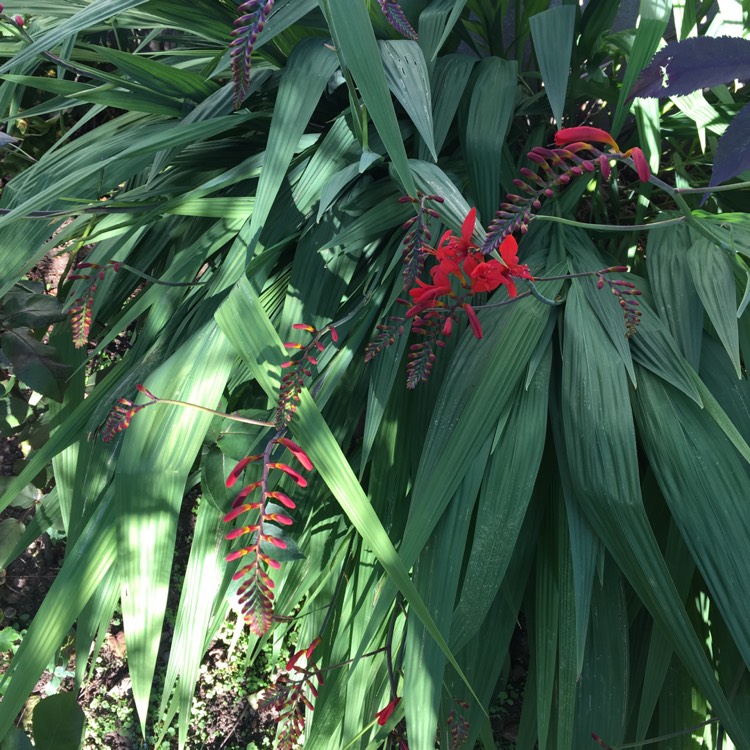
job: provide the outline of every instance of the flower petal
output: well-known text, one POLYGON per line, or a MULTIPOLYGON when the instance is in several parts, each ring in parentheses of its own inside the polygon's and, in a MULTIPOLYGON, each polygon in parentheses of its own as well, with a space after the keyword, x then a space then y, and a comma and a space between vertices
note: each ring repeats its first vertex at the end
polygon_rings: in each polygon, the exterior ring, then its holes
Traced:
POLYGON ((474 229, 476 220, 476 208, 472 208, 467 215, 462 225, 462 240, 468 245, 470 244, 474 229))
POLYGON ((602 129, 588 126, 579 126, 560 130, 555 133, 555 142, 557 146, 564 146, 570 143, 581 141, 585 142, 604 143, 610 145, 615 151, 620 152, 619 147, 611 134, 602 129))
POLYGON ((626 153, 632 158, 639 178, 643 182, 648 182, 651 176, 649 165, 643 152, 639 147, 633 147, 626 153))

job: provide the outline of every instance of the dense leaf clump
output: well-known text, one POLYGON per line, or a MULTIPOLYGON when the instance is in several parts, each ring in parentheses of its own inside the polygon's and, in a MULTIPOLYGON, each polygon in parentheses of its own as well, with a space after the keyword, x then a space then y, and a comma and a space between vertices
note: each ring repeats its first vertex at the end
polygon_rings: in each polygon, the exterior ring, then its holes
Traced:
POLYGON ((30 444, 23 469, 0 497, 3 510, 33 481, 46 489, 35 514, 0 540, 0 570, 45 531, 66 537, 66 558, 37 615, 5 664, 0 739, 22 742, 14 722, 63 643, 75 654, 75 688, 84 686, 114 612, 121 611, 129 675, 140 723, 177 718, 178 748, 187 744, 201 659, 233 611, 249 630, 248 662, 272 645, 285 667, 256 698, 280 718, 276 745, 293 749, 495 747, 489 714, 508 682, 524 684, 519 726, 505 733, 520 748, 612 747, 666 736, 750 750, 750 571, 745 551, 750 533, 750 390, 745 372, 750 350, 750 218, 747 212, 746 111, 747 39, 723 40, 732 54, 719 62, 713 45, 734 27, 704 3, 643 2, 637 28, 614 31, 619 3, 570 4, 482 2, 332 0, 111 2, 32 3, 27 18, 0 15, 0 100, 5 119, 5 180, 0 197, 0 339, 4 375, 5 433, 30 444), (176 550, 190 547, 171 638, 161 643, 176 550), (36 289, 28 273, 52 253, 68 266, 55 290, 36 289), (520 677, 509 669, 508 649, 521 622, 531 658, 520 677), (178 517, 188 492, 201 495, 191 541, 178 531, 178 517), (164 682, 154 682, 161 647, 168 649, 164 682), (45 426, 44 439, 28 439, 37 420, 45 426))

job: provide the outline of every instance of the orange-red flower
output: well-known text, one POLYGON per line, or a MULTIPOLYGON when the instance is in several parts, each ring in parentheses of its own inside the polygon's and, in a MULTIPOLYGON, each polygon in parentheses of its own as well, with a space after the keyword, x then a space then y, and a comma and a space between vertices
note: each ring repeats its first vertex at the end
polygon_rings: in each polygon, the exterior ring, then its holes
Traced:
POLYGON ((471 293, 488 292, 493 291, 503 284, 510 288, 512 283, 509 277, 509 269, 499 261, 495 259, 491 259, 488 261, 478 260, 476 257, 472 256, 467 258, 464 264, 464 269, 468 274, 471 280, 471 293))
POLYGON ((530 272, 528 265, 518 263, 518 255, 517 257, 518 246, 517 242, 513 236, 509 235, 502 242, 499 249, 500 254, 507 268, 510 275, 519 278, 534 280, 530 272))
POLYGON ((472 208, 467 215, 462 225, 461 237, 457 237, 449 230, 443 234, 434 253, 438 260, 439 265, 448 273, 455 273, 459 271, 459 265, 471 250, 477 247, 471 241, 476 221, 476 208, 472 208))

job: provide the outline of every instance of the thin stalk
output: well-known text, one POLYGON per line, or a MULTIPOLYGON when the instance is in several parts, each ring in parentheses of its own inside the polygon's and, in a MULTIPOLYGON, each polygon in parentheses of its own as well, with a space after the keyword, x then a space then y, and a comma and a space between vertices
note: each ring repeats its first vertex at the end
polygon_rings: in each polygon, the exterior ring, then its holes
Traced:
POLYGON ((174 405, 191 408, 197 410, 217 416, 226 418, 230 420, 257 426, 270 427, 275 427, 274 423, 255 420, 234 414, 230 414, 192 403, 183 401, 164 398, 155 398, 152 403, 160 403, 174 405))
POLYGON ((592 224, 550 215, 532 215, 529 221, 546 221, 593 230, 609 232, 625 232, 647 230, 684 223, 689 220, 684 216, 652 222, 647 224, 619 225, 603 224, 592 224))

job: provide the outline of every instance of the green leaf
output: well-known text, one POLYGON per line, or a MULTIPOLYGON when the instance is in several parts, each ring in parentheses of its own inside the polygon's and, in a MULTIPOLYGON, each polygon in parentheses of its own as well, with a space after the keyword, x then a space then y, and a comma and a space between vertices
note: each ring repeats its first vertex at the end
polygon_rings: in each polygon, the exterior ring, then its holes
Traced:
MULTIPOLYGON (((743 731, 716 679, 672 581, 643 506, 639 482, 635 434, 625 371, 579 288, 580 284, 575 279, 571 285, 565 312, 562 405, 566 452, 572 483, 578 499, 589 520, 657 624, 669 635, 673 646, 696 683, 726 724, 729 733, 745 743, 743 731)), ((640 394, 645 368, 637 372, 640 394)))
POLYGON ((630 108, 630 102, 628 95, 639 74, 649 61, 656 50, 666 29, 670 17, 671 3, 664 0, 641 0, 640 7, 640 19, 620 91, 610 132, 616 138, 620 131, 630 108))
POLYGON ((337 63, 336 56, 317 40, 308 40, 296 46, 284 69, 274 110, 262 170, 257 189, 255 207, 250 221, 249 234, 254 237, 264 226, 285 176, 295 150, 328 80, 334 73, 337 63))
POLYGON ((478 73, 471 96, 465 136, 466 161, 469 174, 474 191, 481 220, 486 224, 493 217, 500 202, 500 176, 502 151, 515 107, 518 67, 516 61, 507 61, 492 57, 481 61, 478 67, 478 73))
MULTIPOLYGON (((466 544, 472 514, 491 444, 489 437, 478 449, 469 471, 415 565, 414 582, 446 640, 450 639, 452 608, 456 597, 463 556, 462 552, 466 544)), ((404 659, 404 702, 409 739, 415 750, 433 750, 440 694, 446 660, 440 649, 420 622, 409 622, 404 659)))
POLYGON ((202 484, 203 498, 198 510, 185 578, 190 584, 183 587, 175 623, 175 627, 159 713, 163 713, 165 706, 179 675, 175 702, 179 705, 180 718, 179 722, 180 742, 185 745, 191 719, 190 709, 206 644, 206 634, 227 567, 223 557, 227 547, 224 537, 225 527, 223 517, 229 506, 226 496, 225 480, 229 473, 224 464, 224 458, 217 448, 212 448, 204 457, 202 465, 202 484))
POLYGON ((60 361, 58 353, 52 346, 42 343, 33 337, 27 329, 21 328, 7 331, 0 336, 0 343, 4 352, 8 358, 17 377, 36 392, 59 401, 62 397, 64 380, 71 374, 72 368, 60 361))
MULTIPOLYGON (((115 473, 114 487, 118 514, 118 561, 121 573, 123 623, 128 645, 128 659, 135 703, 144 727, 166 606, 178 516, 188 474, 213 416, 194 409, 177 406, 157 404, 139 413, 125 433, 115 473)), ((144 385, 157 396, 215 408, 224 389, 233 361, 229 344, 212 323, 198 331, 148 377, 144 385), (195 362, 211 362, 211 367, 196 370, 195 362)))
POLYGON ((78 32, 93 26, 129 9, 143 4, 147 0, 95 0, 66 20, 60 23, 15 54, 10 60, 0 67, 0 74, 7 72, 47 50, 54 50, 57 45, 78 32))
POLYGON ((534 15, 529 19, 532 39, 547 98, 559 128, 562 124, 574 37, 576 9, 573 5, 562 5, 534 15))
POLYGON ((656 228, 648 233, 647 261, 651 288, 660 317, 665 320, 674 339, 683 355, 693 368, 697 369, 700 359, 703 322, 703 307, 692 278, 688 255, 684 249, 690 245, 689 231, 685 225, 660 229, 656 228))
POLYGON ((735 368, 738 377, 742 376, 739 352, 739 340, 735 286, 732 261, 728 255, 705 238, 700 237, 690 246, 687 253, 688 263, 697 292, 710 319, 735 368))
MULTIPOLYGON (((403 563, 370 503, 335 437, 309 394, 303 389, 292 426, 292 431, 296 441, 306 449, 316 469, 365 543, 373 552, 396 587, 403 593, 413 612, 424 624, 450 662, 468 685, 453 655, 413 584, 403 563)), ((247 281, 242 279, 216 313, 218 324, 269 396, 275 400, 278 389, 278 373, 275 369, 285 356, 282 343, 247 281), (240 328, 235 324, 238 319, 246 323, 240 328)))
POLYGON ((488 461, 478 505, 477 516, 481 521, 476 527, 460 593, 460 599, 454 611, 451 629, 451 644, 458 650, 479 630, 504 578, 512 557, 536 480, 543 449, 547 418, 547 402, 551 361, 551 350, 548 346, 547 351, 527 391, 520 383, 514 398, 510 399, 498 421, 502 426, 495 438, 492 455, 488 461))
POLYGON ((34 750, 34 748, 27 736, 21 729, 14 727, 0 740, 0 750, 34 750))
POLYGON ((10 559, 12 551, 14 550, 18 542, 22 538, 25 526, 21 521, 14 518, 6 518, 0 522, 0 560, 10 559))
POLYGON ((7 295, 3 301, 2 311, 0 314, 4 327, 11 328, 18 328, 45 329, 55 322, 65 319, 60 302, 54 296, 38 294, 29 294, 21 292, 15 292, 7 295))
MULTIPOLYGON (((154 60, 145 56, 130 52, 124 52, 108 47, 91 45, 88 49, 92 50, 97 57, 108 61, 136 82, 162 95, 180 99, 187 98, 197 102, 202 100, 214 93, 218 88, 218 84, 208 80, 202 75, 154 60)), ((127 81, 123 81, 123 85, 127 85, 127 81)))
POLYGON ((368 112, 391 159, 396 172, 406 193, 414 195, 416 191, 407 163, 407 158, 403 140, 390 96, 380 53, 365 4, 348 0, 329 0, 330 23, 335 43, 344 67, 351 71, 368 112))
MULTIPOLYGON (((454 119, 476 61, 475 59, 466 55, 456 54, 450 54, 439 58, 435 66, 432 77, 432 104, 435 150, 439 153, 443 147, 451 125, 454 119)), ((420 147, 420 159, 424 159, 425 155, 420 147)))
POLYGON ((437 154, 434 140, 430 82, 421 48, 417 43, 409 40, 399 40, 397 41, 381 41, 379 45, 387 82, 391 91, 404 108, 420 134, 434 160, 437 161, 437 154))
POLYGON ((76 699, 76 694, 71 692, 48 696, 35 705, 32 717, 34 742, 36 750, 78 750, 82 742, 85 720, 84 714, 76 699))
POLYGON ((746 463, 731 446, 711 416, 677 391, 649 373, 639 384, 636 402, 636 413, 644 446, 661 489, 689 549, 746 662, 750 662, 750 608, 743 605, 750 600, 750 573, 735 554, 736 546, 750 531, 750 514, 743 499, 750 490, 750 475, 746 463))

